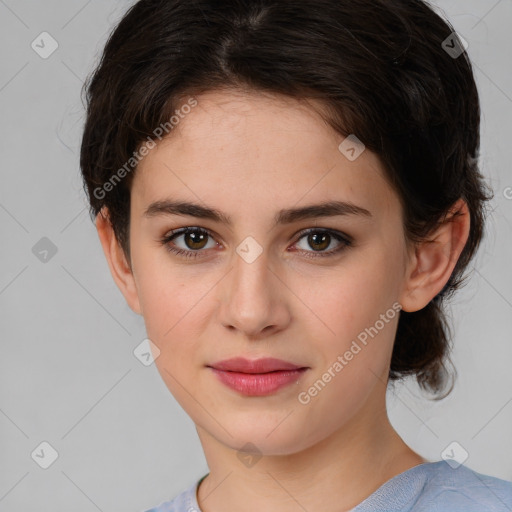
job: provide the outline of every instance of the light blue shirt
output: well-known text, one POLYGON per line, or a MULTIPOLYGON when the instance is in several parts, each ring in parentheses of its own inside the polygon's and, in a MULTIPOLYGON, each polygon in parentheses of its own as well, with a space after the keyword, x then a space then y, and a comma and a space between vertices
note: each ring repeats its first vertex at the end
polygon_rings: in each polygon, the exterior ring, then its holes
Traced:
MULTIPOLYGON (((367 498, 351 510, 351 512, 491 512, 512 512, 512 482, 507 481, 478 473, 462 465, 454 469, 445 460, 420 464, 392 478, 386 482, 367 498)), ((206 475, 171 501, 165 502, 156 507, 145 512, 201 512, 196 499, 196 492, 199 484, 206 475)))

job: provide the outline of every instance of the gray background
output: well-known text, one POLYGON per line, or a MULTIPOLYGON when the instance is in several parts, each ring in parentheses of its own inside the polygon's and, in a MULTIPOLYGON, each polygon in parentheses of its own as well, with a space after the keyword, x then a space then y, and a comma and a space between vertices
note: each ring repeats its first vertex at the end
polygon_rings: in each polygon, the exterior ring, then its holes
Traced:
MULTIPOLYGON (((78 167, 79 148, 83 117, 80 90, 83 80, 96 63, 109 31, 132 2, 117 0, 0 0, 0 36, 2 63, 0 71, 1 149, 0 225, 1 229, 0 320, 1 332, 0 383, 0 511, 141 511, 169 499, 208 471, 194 425, 166 389, 154 365, 145 367, 132 353, 145 337, 143 320, 129 309, 112 279, 94 227, 88 215, 78 167), (45 30, 60 46, 47 60, 40 57, 30 45, 45 30), (42 469, 30 455, 46 440, 59 454, 49 469, 42 469), (49 245, 46 236, 58 250, 41 261, 43 249, 49 245)), ((392 424, 411 447, 430 460, 439 460, 447 445, 456 440, 468 453, 467 467, 512 481, 512 342, 512 273, 510 269, 512 236, 512 174, 510 166, 510 138, 512 134, 512 73, 510 64, 512 8, 511 0, 441 0, 435 3, 468 42, 482 101, 482 170, 496 194, 486 237, 474 263, 473 277, 455 299, 451 308, 455 338, 454 362, 460 375, 451 397, 437 403, 427 401, 410 381, 389 392, 389 409, 392 424)), ((50 455, 48 450, 39 451, 39 461, 50 455)))

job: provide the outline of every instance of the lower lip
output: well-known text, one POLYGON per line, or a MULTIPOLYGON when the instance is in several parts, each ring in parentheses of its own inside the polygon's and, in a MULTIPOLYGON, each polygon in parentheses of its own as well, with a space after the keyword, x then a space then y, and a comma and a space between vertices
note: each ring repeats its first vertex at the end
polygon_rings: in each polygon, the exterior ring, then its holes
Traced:
POLYGON ((295 370, 286 370, 257 374, 252 374, 219 370, 212 367, 211 369, 223 383, 232 389, 248 396, 262 396, 270 394, 298 380, 307 368, 303 368, 295 370))

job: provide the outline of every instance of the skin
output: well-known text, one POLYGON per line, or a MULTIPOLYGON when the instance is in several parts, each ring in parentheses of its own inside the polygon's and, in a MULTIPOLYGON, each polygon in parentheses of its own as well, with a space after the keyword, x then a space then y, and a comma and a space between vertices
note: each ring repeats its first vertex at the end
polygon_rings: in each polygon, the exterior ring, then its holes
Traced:
MULTIPOLYGON (((307 404, 300 404, 297 394, 308 389, 348 349, 359 333, 371 326, 397 302, 409 313, 424 308, 448 281, 469 234, 469 213, 462 199, 454 205, 462 214, 443 224, 431 237, 436 243, 412 245, 406 242, 399 198, 385 179, 379 158, 367 149, 352 162, 337 149, 344 137, 331 129, 310 105, 291 98, 244 91, 213 91, 197 96, 198 104, 139 164, 132 187, 130 234, 131 268, 116 240, 104 210, 95 223, 113 278, 133 311, 143 316, 149 338, 161 352, 154 363, 170 391, 194 422, 211 472, 198 489, 198 502, 203 512, 320 510, 331 512, 352 509, 393 476, 427 461, 407 446, 388 421, 385 398, 387 378, 398 319, 398 314, 307 404), (205 365, 235 356, 280 358, 309 368, 298 381, 267 397, 246 397, 223 385, 205 365), (372 212, 371 218, 352 215, 304 220, 288 225, 272 225, 278 210, 319 203, 328 200, 350 201, 372 212), (146 217, 142 214, 150 203, 170 197, 208 205, 232 217, 232 226, 210 220, 178 215, 146 217), (170 254, 159 240, 170 231, 188 226, 205 228, 213 234, 199 248, 203 256, 193 260, 170 254), (306 254, 319 253, 300 232, 308 228, 325 228, 351 236, 354 243, 332 256, 308 258, 306 254), (250 235, 264 251, 250 264, 236 253, 237 246, 250 235), (254 465, 246 465, 236 454, 249 441, 263 455, 254 465)), ((168 244, 191 251, 199 245, 181 235, 168 244)), ((320 249, 326 252, 341 246, 334 237, 320 249)))

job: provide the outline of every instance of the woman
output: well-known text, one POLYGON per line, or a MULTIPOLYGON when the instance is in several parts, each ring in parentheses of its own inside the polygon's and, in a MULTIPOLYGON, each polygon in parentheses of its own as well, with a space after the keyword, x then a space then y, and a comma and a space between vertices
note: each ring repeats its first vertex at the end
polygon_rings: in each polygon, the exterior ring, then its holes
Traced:
POLYGON ((490 197, 478 169, 479 99, 463 40, 429 6, 418 0, 230 0, 220 3, 209 0, 140 0, 130 9, 112 33, 100 63, 87 85, 87 116, 80 165, 101 242, 114 279, 133 311, 143 316, 156 365, 170 391, 195 423, 210 471, 171 502, 162 503, 155 511, 240 511, 511 510, 512 483, 475 472, 460 464, 453 448, 441 461, 428 461, 405 444, 388 420, 385 396, 388 383, 413 374, 423 389, 446 396, 449 342, 443 302, 461 284, 463 273, 478 247, 484 231, 485 203, 490 197))

